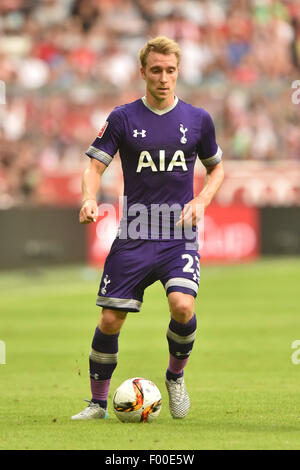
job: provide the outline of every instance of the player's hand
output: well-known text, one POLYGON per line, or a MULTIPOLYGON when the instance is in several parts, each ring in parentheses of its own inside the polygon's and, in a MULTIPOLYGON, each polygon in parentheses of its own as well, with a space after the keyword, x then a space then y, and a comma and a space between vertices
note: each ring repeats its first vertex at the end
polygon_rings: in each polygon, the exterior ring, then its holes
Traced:
POLYGON ((84 201, 79 214, 79 222, 82 224, 88 224, 92 222, 96 222, 98 215, 98 206, 96 200, 91 199, 87 199, 89 200, 84 201))
POLYGON ((185 205, 181 213, 181 215, 178 221, 177 220, 176 226, 182 226, 193 227, 197 225, 197 224, 201 219, 204 213, 204 204, 200 198, 196 197, 185 205))

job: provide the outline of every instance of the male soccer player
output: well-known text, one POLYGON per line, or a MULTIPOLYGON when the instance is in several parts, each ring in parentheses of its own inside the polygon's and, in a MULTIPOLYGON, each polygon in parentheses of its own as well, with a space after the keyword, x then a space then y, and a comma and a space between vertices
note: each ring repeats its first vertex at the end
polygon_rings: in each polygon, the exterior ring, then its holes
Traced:
POLYGON ((118 361, 118 337, 128 312, 138 312, 141 307, 145 288, 160 279, 166 291, 171 317, 167 331, 169 362, 165 377, 171 415, 175 418, 184 418, 189 411, 190 401, 185 385, 183 373, 194 344, 196 329, 196 317, 194 309, 194 300, 197 294, 200 274, 197 235, 194 229, 199 219, 199 206, 205 209, 214 197, 223 180, 222 153, 216 142, 214 124, 209 114, 203 108, 197 108, 178 99, 175 92, 181 54, 178 44, 166 37, 158 37, 149 41, 140 52, 140 71, 146 86, 145 96, 131 103, 116 107, 110 114, 95 140, 86 152, 90 159, 89 167, 85 170, 82 180, 83 201, 79 216, 80 223, 85 224, 95 221, 98 215, 97 194, 100 188, 101 176, 118 150, 120 155, 124 179, 124 197, 126 204, 118 233, 106 260, 97 298, 97 305, 102 307, 101 317, 94 334, 89 357, 90 373, 91 400, 86 408, 71 419, 82 420, 107 417, 107 400, 111 378, 118 361), (193 190, 194 165, 198 155, 206 169, 206 181, 200 194, 194 197, 193 190), (138 223, 134 223, 138 212, 138 223), (184 230, 190 226, 190 233, 184 230))

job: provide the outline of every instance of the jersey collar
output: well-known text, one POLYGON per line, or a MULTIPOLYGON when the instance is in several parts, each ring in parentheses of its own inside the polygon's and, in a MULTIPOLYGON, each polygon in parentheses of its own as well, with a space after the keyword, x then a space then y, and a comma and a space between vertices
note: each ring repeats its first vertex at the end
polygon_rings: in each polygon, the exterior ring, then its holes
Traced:
POLYGON ((178 102, 178 98, 179 97, 175 96, 173 104, 168 107, 161 110, 158 109, 153 107, 147 102, 146 97, 147 96, 144 96, 141 98, 144 105, 150 110, 154 113, 158 115, 162 115, 167 113, 171 111, 171 110, 175 108, 178 102))

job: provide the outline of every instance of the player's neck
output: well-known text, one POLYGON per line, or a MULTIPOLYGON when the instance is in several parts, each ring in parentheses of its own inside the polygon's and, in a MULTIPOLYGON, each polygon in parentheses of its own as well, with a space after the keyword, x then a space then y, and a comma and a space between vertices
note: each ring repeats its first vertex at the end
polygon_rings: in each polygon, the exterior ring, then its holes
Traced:
POLYGON ((145 97, 148 104, 149 106, 153 108, 161 111, 165 109, 170 108, 176 102, 176 98, 175 95, 173 95, 169 97, 164 100, 158 100, 153 97, 150 93, 146 92, 146 96, 145 97))

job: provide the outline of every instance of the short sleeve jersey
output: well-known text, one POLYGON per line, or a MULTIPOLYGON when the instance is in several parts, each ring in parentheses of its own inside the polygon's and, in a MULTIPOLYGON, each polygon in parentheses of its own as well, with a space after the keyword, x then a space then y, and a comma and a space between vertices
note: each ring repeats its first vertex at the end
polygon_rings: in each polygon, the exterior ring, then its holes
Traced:
POLYGON ((89 157, 97 159, 107 165, 111 162, 115 154, 119 151, 122 166, 124 182, 124 195, 127 199, 127 208, 135 204, 143 204, 149 211, 152 204, 167 204, 169 205, 178 204, 182 207, 194 197, 193 190, 194 167, 197 155, 206 168, 220 163, 222 156, 222 151, 216 142, 214 125, 211 116, 204 109, 195 107, 175 97, 174 103, 170 107, 163 110, 158 110, 151 107, 144 97, 131 103, 116 107, 110 114, 98 135, 86 153, 89 157))

